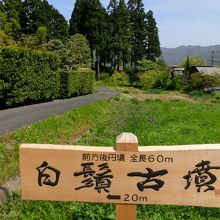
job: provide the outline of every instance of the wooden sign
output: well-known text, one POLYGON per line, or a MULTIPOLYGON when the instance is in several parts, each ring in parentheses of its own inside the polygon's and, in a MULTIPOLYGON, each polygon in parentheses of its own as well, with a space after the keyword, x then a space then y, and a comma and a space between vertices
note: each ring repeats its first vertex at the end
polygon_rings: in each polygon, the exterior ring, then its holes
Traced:
POLYGON ((20 148, 20 168, 22 192, 22 198, 26 200, 44 200, 73 201, 126 204, 158 204, 181 205, 216 207, 220 207, 220 145, 200 145, 178 146, 161 146, 139 147, 138 151, 134 150, 130 152, 126 148, 126 144, 122 144, 120 149, 120 141, 117 145, 119 150, 116 151, 113 147, 96 147, 51 145, 29 144, 31 145, 23 144, 20 148))

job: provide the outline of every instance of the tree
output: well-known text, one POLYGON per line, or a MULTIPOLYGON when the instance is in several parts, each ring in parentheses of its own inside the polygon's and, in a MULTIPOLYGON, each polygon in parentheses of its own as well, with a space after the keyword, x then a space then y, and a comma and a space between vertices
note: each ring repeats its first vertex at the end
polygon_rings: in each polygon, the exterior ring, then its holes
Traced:
POLYGON ((58 10, 57 10, 45 0, 24 0, 22 3, 22 9, 20 17, 21 23, 21 28, 23 33, 26 34, 35 34, 40 26, 44 26, 48 31, 48 38, 51 39, 63 39, 67 38, 68 34, 68 26, 67 22, 64 17, 60 14, 58 10))
POLYGON ((46 43, 47 39, 48 32, 46 27, 42 26, 38 27, 36 34, 36 43, 37 45, 41 45, 45 43, 46 43))
MULTIPOLYGON (((5 21, 4 28, 3 28, 6 34, 10 35, 16 40, 18 40, 20 37, 20 33, 21 29, 19 16, 20 14, 22 3, 21 5, 21 0, 2 0, 0 7, 1 12, 5 15, 5 21)), ((0 18, 0 23, 4 22, 3 21, 3 16, 1 13, 0 18)))
POLYGON ((109 26, 111 39, 110 42, 110 48, 112 52, 113 67, 117 64, 117 68, 119 69, 119 66, 121 62, 123 63, 123 67, 125 67, 125 65, 128 61, 129 57, 129 53, 130 45, 129 41, 130 33, 129 14, 128 9, 124 1, 125 0, 118 0, 120 1, 112 0, 111 0, 108 7, 109 17, 109 26))
POLYGON ((117 60, 117 54, 119 50, 118 39, 118 25, 116 25, 117 23, 118 13, 118 9, 119 5, 118 0, 110 0, 109 4, 107 8, 108 12, 108 17, 109 35, 109 40, 108 49, 111 66, 115 68, 118 63, 117 60))
POLYGON ((178 66, 186 68, 187 66, 188 64, 190 68, 193 66, 205 66, 207 65, 207 61, 202 57, 198 56, 189 56, 187 57, 186 57, 182 60, 178 66))
POLYGON ((195 66, 203 66, 207 65, 207 61, 202 57, 198 56, 188 56, 182 60, 179 65, 180 66, 185 68, 184 74, 184 78, 185 84, 188 82, 192 73, 192 67, 195 66))
POLYGON ((65 57, 64 61, 65 65, 64 68, 68 70, 73 70, 83 68, 91 68, 91 55, 90 50, 87 39, 83 35, 79 34, 77 34, 70 37, 66 45, 65 53, 65 57))
POLYGON ((59 58, 60 68, 63 69, 64 69, 66 65, 66 61, 68 58, 67 50, 64 44, 61 40, 55 39, 50 40, 49 42, 42 45, 42 49, 48 51, 50 51, 56 54, 59 58))
POLYGON ((156 22, 153 16, 153 12, 151 10, 146 13, 146 29, 147 33, 146 50, 146 59, 155 61, 154 60, 161 55, 160 43, 158 34, 158 30, 156 22))
POLYGON ((135 64, 136 65, 138 60, 140 60, 144 58, 146 54, 146 41, 147 37, 146 24, 146 15, 144 9, 144 5, 141 0, 130 0, 128 1, 129 19, 130 17, 131 33, 130 41, 131 47, 131 65, 135 64))
POLYGON ((70 21, 70 35, 72 35, 78 33, 83 34, 88 39, 91 51, 93 62, 93 63, 96 62, 96 67, 97 77, 99 80, 100 72, 100 68, 101 56, 104 51, 106 47, 106 41, 108 28, 107 21, 107 14, 105 9, 101 4, 99 0, 77 0, 74 7, 70 21), (95 58, 93 55, 95 51, 95 58))

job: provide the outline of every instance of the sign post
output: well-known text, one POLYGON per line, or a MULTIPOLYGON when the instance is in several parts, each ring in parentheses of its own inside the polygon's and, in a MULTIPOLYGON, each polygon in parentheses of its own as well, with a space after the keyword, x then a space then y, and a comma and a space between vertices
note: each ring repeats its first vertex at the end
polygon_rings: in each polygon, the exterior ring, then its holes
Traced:
POLYGON ((99 147, 52 145, 28 144, 22 144, 20 148, 20 168, 22 195, 22 199, 27 200, 42 200, 71 201, 105 203, 111 203, 116 204, 116 214, 117 220, 132 220, 136 219, 136 208, 138 204, 184 205, 189 206, 220 207, 220 144, 202 145, 170 146, 158 146, 138 147, 137 137, 129 133, 123 133, 116 139, 116 148, 110 147, 99 147))
MULTIPOLYGON (((117 137, 116 142, 116 152, 121 152, 119 151, 126 152, 138 152, 138 140, 136 136, 131 133, 123 133, 117 137)), ((131 205, 121 204, 117 204, 116 207, 116 219, 119 220, 135 220, 136 218, 137 209, 137 205, 131 205)))

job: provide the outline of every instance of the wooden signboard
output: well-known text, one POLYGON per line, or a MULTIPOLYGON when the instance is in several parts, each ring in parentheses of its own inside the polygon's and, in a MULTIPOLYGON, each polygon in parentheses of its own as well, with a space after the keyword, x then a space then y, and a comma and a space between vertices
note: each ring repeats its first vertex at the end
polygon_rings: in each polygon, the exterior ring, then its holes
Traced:
POLYGON ((42 200, 75 201, 103 203, 131 204, 135 205, 140 204, 158 204, 183 205, 213 207, 220 207, 220 145, 200 145, 178 146, 161 146, 141 147, 137 148, 137 142, 134 137, 128 134, 124 134, 118 137, 116 150, 112 147, 63 146, 32 144, 23 144, 20 148, 20 169, 22 192, 22 198, 26 200, 42 200))

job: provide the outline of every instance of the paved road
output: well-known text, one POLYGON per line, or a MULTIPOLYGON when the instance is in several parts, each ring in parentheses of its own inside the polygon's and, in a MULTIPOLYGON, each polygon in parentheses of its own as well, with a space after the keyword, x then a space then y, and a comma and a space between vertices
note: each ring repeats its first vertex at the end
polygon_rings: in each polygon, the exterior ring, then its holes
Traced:
POLYGON ((96 93, 84 96, 72 98, 71 99, 61 100, 45 103, 21 107, 5 110, 0 110, 0 137, 10 131, 12 131, 27 124, 30 124, 39 120, 45 119, 49 117, 50 115, 55 114, 61 114, 72 109, 85 105, 92 103, 98 100, 108 99, 120 94, 117 92, 109 89, 105 87, 96 87, 96 93))

